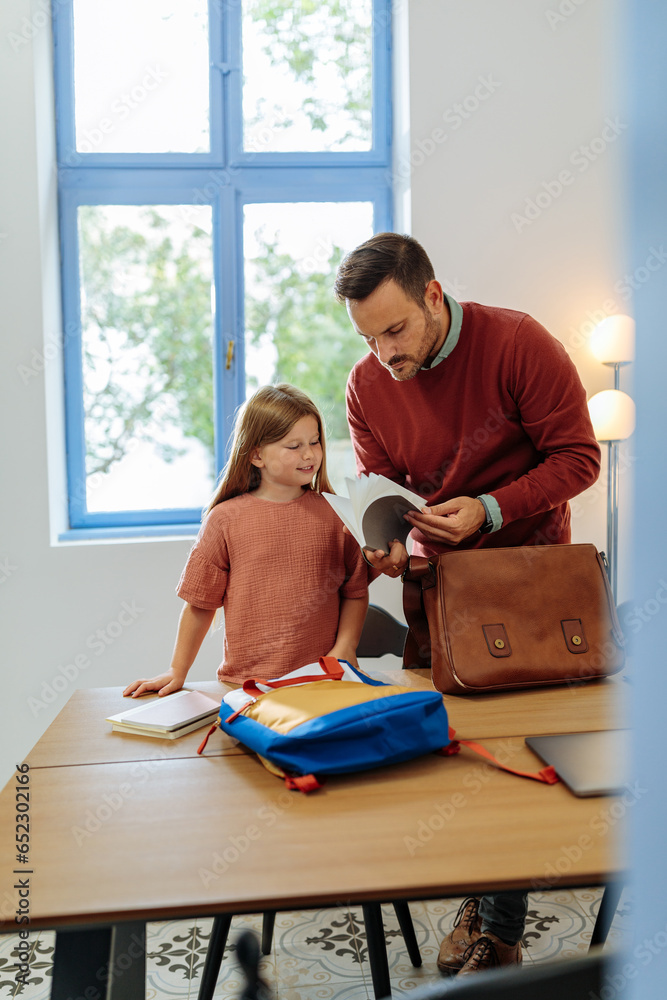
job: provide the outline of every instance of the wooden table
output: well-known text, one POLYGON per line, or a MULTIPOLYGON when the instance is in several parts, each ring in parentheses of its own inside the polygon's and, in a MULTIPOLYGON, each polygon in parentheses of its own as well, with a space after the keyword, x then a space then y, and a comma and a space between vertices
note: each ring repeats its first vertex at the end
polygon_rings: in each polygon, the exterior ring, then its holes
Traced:
MULTIPOLYGON (((118 705, 119 690, 78 691, 29 756, 31 799, 30 891, 31 927, 88 928, 86 955, 108 956, 110 928, 114 926, 111 955, 124 954, 144 922, 190 916, 448 896, 499 889, 600 884, 622 869, 621 807, 608 798, 576 799, 563 785, 547 786, 499 771, 464 749, 456 758, 427 757, 373 772, 330 778, 323 789, 310 797, 288 792, 254 757, 237 746, 221 746, 219 733, 212 738, 204 758, 195 756, 202 732, 171 742, 104 732, 104 725, 91 726, 94 705, 100 721, 118 705)), ((524 744, 522 735, 609 727, 609 708, 619 685, 608 682, 578 688, 523 692, 474 699, 446 698, 457 736, 475 738, 516 767, 535 770, 542 765, 524 744)), ((11 781, 0 797, 3 836, 0 851, 3 879, 13 895, 6 873, 18 870, 13 842, 15 782, 11 781)), ((76 934, 58 934, 62 970, 82 972, 81 955, 76 934)), ((133 997, 130 971, 119 980, 116 996, 133 997)), ((137 977, 136 996, 143 995, 143 964, 138 959, 132 967, 137 977)), ((5 911, 0 930, 17 932, 12 916, 5 911)), ((70 981, 63 988, 63 999, 84 986, 70 981)), ((413 676, 414 684, 428 684, 426 677, 413 676)))
MULTIPOLYGON (((614 677, 604 682, 474 696, 443 696, 449 719, 459 739, 479 739, 518 735, 537 735, 623 727, 623 703, 626 687, 619 678, 614 677)), ((32 768, 37 767, 116 762, 130 760, 194 757, 202 738, 201 730, 172 741, 112 732, 104 718, 140 703, 123 697, 121 687, 76 690, 27 757, 32 768)), ((405 670, 388 667, 377 669, 371 660, 365 660, 364 667, 372 676, 387 682, 431 689, 430 673, 426 670, 405 670)), ((234 743, 218 733, 206 749, 207 756, 239 751, 234 743)), ((231 686, 212 681, 186 685, 220 700, 231 686)))
MULTIPOLYGON (((113 732, 111 725, 104 721, 107 717, 146 703, 153 698, 130 699, 122 697, 122 687, 76 690, 27 757, 31 768, 147 760, 176 759, 186 757, 194 757, 207 729, 197 730, 175 740, 170 740, 113 732)), ((237 751, 237 743, 221 733, 207 747, 207 757, 237 751)), ((200 691, 219 701, 231 687, 214 681, 186 685, 190 689, 200 691)))

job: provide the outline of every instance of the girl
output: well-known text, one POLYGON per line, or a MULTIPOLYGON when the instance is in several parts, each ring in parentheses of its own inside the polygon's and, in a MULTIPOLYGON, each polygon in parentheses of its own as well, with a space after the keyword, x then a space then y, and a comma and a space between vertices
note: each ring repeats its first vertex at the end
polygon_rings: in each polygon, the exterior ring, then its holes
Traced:
POLYGON ((224 658, 217 674, 219 681, 238 683, 249 677, 275 678, 328 654, 357 665, 356 650, 368 605, 367 568, 355 538, 343 532, 340 521, 320 492, 332 492, 327 478, 321 416, 306 394, 288 384, 261 387, 244 405, 236 421, 231 455, 203 521, 176 591, 185 600, 170 668, 165 674, 132 682, 122 693, 136 697, 155 690, 161 696, 180 690, 218 608, 225 610, 224 658))

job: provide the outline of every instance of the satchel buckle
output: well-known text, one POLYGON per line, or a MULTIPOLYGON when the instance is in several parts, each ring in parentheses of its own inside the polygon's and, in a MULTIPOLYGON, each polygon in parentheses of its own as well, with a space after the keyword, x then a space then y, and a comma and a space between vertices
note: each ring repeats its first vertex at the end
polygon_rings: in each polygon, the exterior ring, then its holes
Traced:
POLYGON ((588 651, 588 645, 585 633, 581 619, 569 619, 561 621, 561 626, 567 649, 572 653, 583 653, 588 651))
POLYGON ((505 657, 510 656, 512 652, 505 627, 501 622, 496 624, 488 624, 482 626, 483 633, 486 641, 487 647, 491 655, 495 657, 505 657))

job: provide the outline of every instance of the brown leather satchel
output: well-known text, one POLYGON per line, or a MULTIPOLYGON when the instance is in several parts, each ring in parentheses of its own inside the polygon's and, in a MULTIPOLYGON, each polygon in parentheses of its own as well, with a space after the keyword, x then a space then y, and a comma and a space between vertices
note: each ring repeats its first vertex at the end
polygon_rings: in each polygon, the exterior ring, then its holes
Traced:
POLYGON ((602 556, 592 544, 559 544, 455 551, 429 559, 412 557, 404 577, 404 610, 409 628, 404 651, 404 668, 431 667, 434 688, 448 694, 470 694, 525 687, 592 680, 621 669, 625 661, 624 643, 602 556))

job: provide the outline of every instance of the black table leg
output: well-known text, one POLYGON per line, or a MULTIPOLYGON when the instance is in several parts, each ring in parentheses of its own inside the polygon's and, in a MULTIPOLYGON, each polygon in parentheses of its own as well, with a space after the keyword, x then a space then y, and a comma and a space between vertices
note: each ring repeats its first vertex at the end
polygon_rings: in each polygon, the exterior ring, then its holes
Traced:
POLYGON ((111 944, 109 964, 110 972, 109 984, 105 1000, 144 1000, 146 989, 146 931, 144 921, 117 924, 112 927, 111 944))
POLYGON ((197 1000, 211 1000, 215 989, 232 919, 232 914, 218 914, 214 918, 210 937, 197 1000))
POLYGON ((51 993, 51 1000, 69 1000, 73 997, 84 996, 89 1000, 105 1000, 106 996, 112 928, 106 927, 82 931, 66 930, 57 930, 56 935, 51 993))
POLYGON ((262 935, 261 946, 262 954, 267 955, 271 953, 274 928, 276 915, 275 911, 265 911, 263 915, 262 935))
POLYGON ((390 984, 386 943, 382 918, 381 907, 379 903, 369 903, 362 905, 374 993, 376 1000, 390 996, 390 984))
POLYGON ((604 888, 590 944, 591 947, 605 943, 614 916, 624 887, 624 881, 616 880, 608 883, 604 888))
POLYGON ((411 963, 415 967, 419 967, 423 964, 409 908, 409 903, 402 901, 395 901, 393 905, 406 946, 411 963))
POLYGON ((145 1000, 145 923, 141 921, 85 930, 57 930, 56 937, 51 994, 51 1000, 70 1000, 74 997, 84 997, 88 1000, 145 1000))

